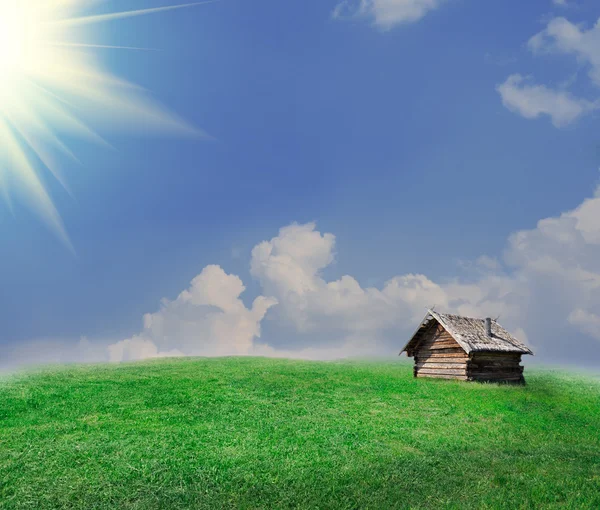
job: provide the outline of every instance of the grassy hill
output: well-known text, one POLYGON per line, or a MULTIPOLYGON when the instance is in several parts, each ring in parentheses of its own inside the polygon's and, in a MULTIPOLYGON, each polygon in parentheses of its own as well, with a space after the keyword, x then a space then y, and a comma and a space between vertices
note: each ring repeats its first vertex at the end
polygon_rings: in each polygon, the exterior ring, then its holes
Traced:
POLYGON ((346 362, 326 363, 250 358, 176 359, 121 365, 98 365, 48 369, 0 380, 0 508, 142 508, 422 508, 528 508, 539 507, 600 508, 600 382, 596 379, 545 370, 526 370, 526 388, 437 380, 414 380, 408 362, 346 362))

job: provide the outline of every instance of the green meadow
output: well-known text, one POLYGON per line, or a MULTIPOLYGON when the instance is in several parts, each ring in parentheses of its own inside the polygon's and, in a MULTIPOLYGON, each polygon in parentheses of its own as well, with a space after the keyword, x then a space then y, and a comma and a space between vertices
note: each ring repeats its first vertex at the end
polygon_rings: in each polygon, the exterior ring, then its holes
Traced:
POLYGON ((125 364, 54 367, 0 379, 0 509, 101 509, 336 508, 359 509, 416 508, 600 508, 600 380, 594 376, 527 367, 525 387, 412 378, 412 366, 407 360, 386 362, 367 361, 313 362, 255 358, 184 358, 125 364))

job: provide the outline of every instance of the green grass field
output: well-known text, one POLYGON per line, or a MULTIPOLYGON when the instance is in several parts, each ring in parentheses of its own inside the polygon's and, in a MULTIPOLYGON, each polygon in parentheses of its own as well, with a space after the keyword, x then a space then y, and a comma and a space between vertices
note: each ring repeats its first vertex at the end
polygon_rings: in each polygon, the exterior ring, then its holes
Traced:
POLYGON ((328 363, 252 358, 195 359, 187 358, 118 365, 94 365, 47 369, 0 380, 0 508, 136 509, 173 508, 540 508, 600 508, 600 380, 543 369, 526 369, 527 387, 414 379, 410 363, 352 361, 328 363))

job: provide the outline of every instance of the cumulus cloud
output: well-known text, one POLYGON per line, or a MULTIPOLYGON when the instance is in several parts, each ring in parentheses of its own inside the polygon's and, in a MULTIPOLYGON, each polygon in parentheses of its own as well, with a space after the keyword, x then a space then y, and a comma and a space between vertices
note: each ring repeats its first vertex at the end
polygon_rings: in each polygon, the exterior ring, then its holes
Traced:
POLYGON ((477 317, 500 316, 501 323, 535 350, 537 356, 546 361, 600 365, 600 187, 595 195, 564 214, 540 220, 534 228, 516 232, 509 237, 504 252, 498 257, 481 256, 465 269, 472 269, 465 277, 435 281, 424 274, 401 274, 392 277, 379 287, 361 285, 351 274, 328 280, 323 273, 336 259, 336 239, 333 234, 319 232, 315 223, 286 225, 272 238, 256 245, 251 254, 250 273, 260 283, 261 293, 248 308, 241 299, 246 287, 239 276, 228 274, 219 266, 209 265, 173 300, 164 299, 156 312, 144 315, 142 330, 129 338, 111 343, 82 340, 77 343, 42 341, 13 346, 0 360, 4 368, 26 363, 86 361, 123 361, 173 356, 191 356, 250 355, 326 359, 354 356, 396 355, 425 313, 426 308, 436 304, 437 310, 477 317), (261 337, 262 329, 270 333, 261 337))
MULTIPOLYGON (((573 84, 575 80, 567 80, 566 85, 557 90, 544 85, 534 85, 518 74, 513 74, 502 84, 497 87, 504 105, 512 111, 530 119, 545 115, 549 116, 556 127, 562 127, 574 121, 583 115, 598 109, 600 105, 600 100, 596 99, 592 101, 576 97, 567 91, 567 87, 573 84)), ((575 24, 563 17, 555 17, 549 21, 544 29, 530 38, 527 45, 532 54, 537 55, 561 54, 574 56, 578 62, 589 69, 589 77, 594 85, 600 86, 600 20, 592 27, 586 30, 583 26, 575 24)), ((556 5, 567 6, 567 2, 555 0, 556 5)))
POLYGON ((569 5, 567 2, 567 0, 552 0, 552 3, 557 6, 564 7, 570 6, 569 5))
POLYGON ((503 83, 497 86, 497 90, 505 107, 514 112, 519 114, 528 119, 533 119, 545 115, 550 117, 554 126, 561 127, 568 125, 583 115, 599 108, 600 104, 575 97, 566 91, 552 89, 545 86, 534 84, 529 80, 518 74, 513 74, 503 83))
POLYGON ((392 353, 422 317, 427 306, 437 305, 438 309, 473 316, 502 316, 502 322, 518 336, 538 347, 542 358, 550 359, 560 357, 564 346, 578 342, 591 352, 600 355, 600 344, 590 345, 589 340, 596 337, 590 330, 597 323, 588 315, 583 328, 579 324, 582 315, 600 309, 600 197, 598 193, 577 207, 557 217, 541 220, 534 229, 517 232, 510 237, 501 260, 484 256, 476 260, 470 280, 454 279, 436 282, 422 274, 406 274, 390 278, 381 288, 363 287, 354 277, 347 275, 329 282, 321 275, 335 258, 335 236, 318 232, 315 224, 293 225, 282 228, 277 236, 256 246, 252 253, 251 273, 260 281, 264 293, 275 297, 280 304, 273 309, 273 319, 302 337, 299 345, 314 349, 344 346, 355 349, 360 346, 375 353, 392 353))
POLYGON ((124 361, 133 361, 143 359, 185 356, 183 352, 176 349, 172 349, 168 351, 159 351, 158 347, 153 341, 142 336, 137 336, 109 345, 107 348, 109 361, 113 362, 124 361))
POLYGON ((434 303, 445 304, 447 299, 442 289, 424 275, 411 274, 394 277, 387 281, 381 289, 370 287, 364 289, 354 277, 346 275, 337 280, 327 282, 320 273, 334 260, 335 237, 331 234, 320 234, 313 223, 303 225, 292 225, 282 228, 277 236, 256 246, 252 252, 251 274, 260 281, 264 293, 275 297, 279 304, 274 310, 275 319, 302 335, 302 345, 311 347, 329 345, 351 345, 355 351, 359 344, 370 347, 373 353, 389 348, 388 337, 391 332, 419 320, 427 305, 434 303))
POLYGON ((573 55, 581 62, 589 66, 589 75, 595 85, 600 86, 600 19, 594 26, 587 30, 581 26, 576 25, 563 17, 558 17, 549 21, 545 29, 532 37, 528 42, 528 47, 534 54, 545 53, 557 53, 573 55))
POLYGON ((277 236, 256 246, 252 253, 251 272, 258 279, 265 294, 275 297, 279 304, 273 308, 272 318, 302 339, 298 345, 315 350, 345 346, 350 350, 360 347, 373 353, 393 353, 421 319, 427 306, 437 305, 438 309, 477 317, 500 315, 503 324, 525 341, 529 340, 543 360, 600 361, 600 348, 597 310, 600 310, 600 192, 585 200, 577 207, 558 216, 539 221, 535 228, 517 232, 510 236, 501 259, 480 257, 473 266, 477 269, 468 279, 453 279, 435 282, 423 274, 407 274, 392 277, 380 288, 364 287, 350 274, 329 282, 322 275, 335 258, 335 236, 318 232, 315 224, 293 225, 282 228, 277 236))
POLYGON ((359 0, 355 1, 349 0, 344 0, 336 5, 332 15, 334 19, 361 18, 371 19, 377 27, 384 30, 388 30, 397 25, 404 24, 413 23, 421 19, 429 12, 439 7, 446 0, 359 0))
POLYGON ((215 356, 252 354, 255 339, 260 337, 260 324, 269 308, 276 304, 275 299, 259 296, 254 301, 252 307, 247 309, 240 297, 246 288, 238 276, 227 274, 220 266, 210 265, 192 280, 190 287, 182 292, 174 301, 164 299, 158 312, 144 315, 144 329, 132 337, 113 344, 108 348, 110 361, 120 361, 183 355, 215 356))

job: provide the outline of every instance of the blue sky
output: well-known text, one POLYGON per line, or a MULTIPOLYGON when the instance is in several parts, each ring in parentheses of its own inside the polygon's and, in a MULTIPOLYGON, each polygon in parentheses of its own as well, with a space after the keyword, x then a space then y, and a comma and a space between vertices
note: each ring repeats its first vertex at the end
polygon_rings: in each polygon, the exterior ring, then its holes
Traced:
MULTIPOLYGON (((243 302, 249 311, 255 296, 276 297, 279 302, 257 319, 265 345, 281 350, 315 348, 326 338, 336 338, 335 347, 351 346, 347 352, 397 352, 428 304, 456 311, 489 314, 500 310, 512 329, 522 333, 544 360, 580 363, 580 359, 567 359, 560 339, 545 345, 544 309, 554 315, 554 329, 580 345, 589 364, 600 364, 600 338, 589 328, 600 315, 600 291, 567 287, 586 299, 570 310, 561 303, 529 303, 529 313, 520 315, 498 298, 464 298, 453 304, 452 292, 482 283, 481 255, 500 260, 511 252, 510 235, 523 229, 536 238, 537 221, 574 210, 595 193, 599 180, 598 85, 589 74, 596 64, 580 49, 561 50, 559 38, 534 52, 528 41, 560 18, 590 31, 600 16, 600 4, 581 0, 558 6, 550 0, 478 2, 473 0, 442 0, 413 20, 384 11, 383 2, 366 3, 363 12, 351 2, 335 17, 336 1, 225 0, 212 4, 102 24, 99 33, 113 44, 160 48, 155 52, 97 50, 112 72, 149 90, 157 100, 214 138, 162 134, 101 132, 114 149, 70 139, 68 143, 82 163, 63 163, 71 195, 47 175, 43 176, 77 253, 75 257, 39 218, 18 202, 13 213, 0 204, 3 239, 0 248, 0 350, 24 346, 33 360, 40 343, 61 350, 85 337, 96 346, 138 336, 160 344, 143 332, 142 315, 159 310, 161 299, 174 300, 205 267, 214 264, 244 282, 243 302), (447 293, 441 303, 429 302, 430 295, 407 299, 413 308, 388 312, 403 321, 348 329, 348 317, 339 311, 310 320, 316 302, 298 311, 269 271, 250 271, 251 251, 258 243, 284 237, 278 230, 295 222, 307 232, 336 235, 333 261, 304 268, 322 284, 349 275, 363 287, 381 288, 396 275, 423 274, 447 293), (525 78, 512 84, 516 99, 506 99, 497 88, 517 73, 525 78), (552 113, 565 95, 583 113, 552 113), (527 92, 527 83, 545 88, 527 92), (461 289, 447 287, 460 280, 461 289)), ((600 269, 587 259, 598 252, 594 242, 559 259, 562 268, 600 269)), ((162 0, 105 1, 100 10, 138 9, 170 4, 162 0)), ((513 282, 522 280, 523 263, 499 269, 485 266, 513 282)), ((177 344, 168 346, 186 354, 203 354, 204 328, 198 330, 198 348, 187 351, 177 344)), ((565 285, 561 278, 540 296, 560 294, 565 285)), ((548 279, 527 274, 527 292, 548 279)), ((554 249, 541 242, 531 248, 537 253, 554 249)))

